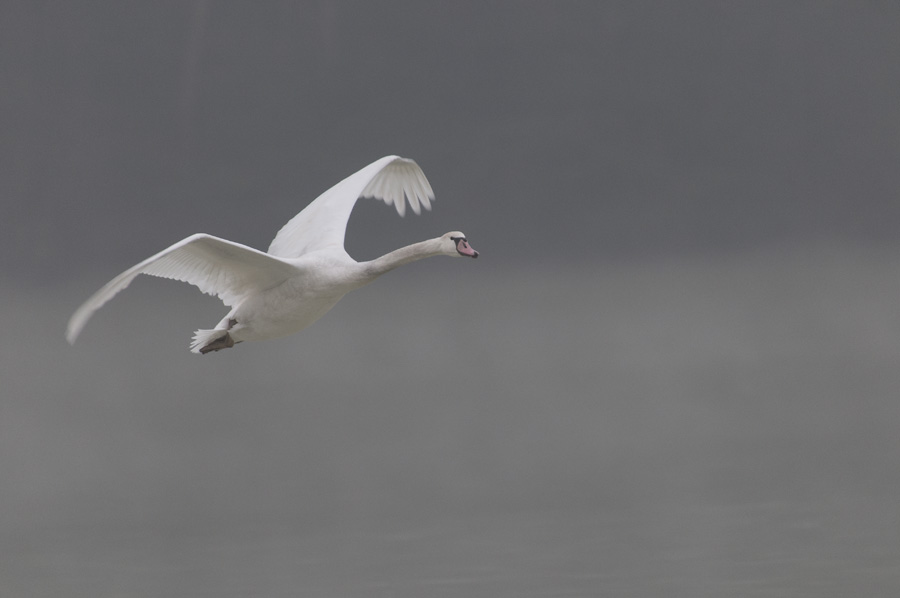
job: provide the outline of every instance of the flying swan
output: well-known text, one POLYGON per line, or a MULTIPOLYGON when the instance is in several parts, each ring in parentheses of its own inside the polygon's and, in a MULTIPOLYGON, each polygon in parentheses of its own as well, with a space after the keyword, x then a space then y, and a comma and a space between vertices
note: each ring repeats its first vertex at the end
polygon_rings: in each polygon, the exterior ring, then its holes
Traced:
POLYGON ((322 317, 348 292, 361 287, 383 274, 407 263, 436 255, 479 257, 462 232, 455 231, 398 249, 372 261, 356 262, 344 249, 345 229, 357 199, 372 197, 394 205, 400 216, 404 216, 407 200, 414 213, 419 214, 422 206, 430 211, 434 193, 422 170, 414 161, 396 156, 386 156, 374 162, 327 190, 287 223, 277 234, 266 252, 206 234, 191 235, 120 274, 100 289, 75 311, 68 323, 66 338, 72 345, 93 313, 128 286, 137 275, 144 274, 188 282, 205 293, 218 296, 231 310, 212 330, 196 330, 191 345, 192 352, 202 354, 232 347, 239 342, 272 339, 298 332, 322 317))

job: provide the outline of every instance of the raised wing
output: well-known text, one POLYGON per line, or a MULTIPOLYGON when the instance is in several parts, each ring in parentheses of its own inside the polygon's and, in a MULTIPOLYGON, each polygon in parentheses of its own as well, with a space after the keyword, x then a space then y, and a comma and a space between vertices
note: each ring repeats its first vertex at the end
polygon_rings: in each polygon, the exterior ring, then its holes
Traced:
POLYGON ((400 216, 405 215, 406 197, 414 213, 419 214, 423 205, 427 211, 431 209, 430 201, 434 199, 434 193, 422 170, 414 161, 396 156, 385 156, 340 182, 322 194, 291 220, 277 233, 268 250, 269 254, 287 258, 294 258, 310 252, 329 247, 343 248, 346 226, 355 203, 361 197, 373 197, 395 207, 400 216))
POLYGON ((118 275, 99 290, 77 309, 69 321, 66 335, 68 342, 73 343, 93 313, 118 293, 126 288, 137 275, 144 274, 187 282, 197 287, 205 293, 218 296, 226 305, 231 306, 249 292, 270 288, 284 281, 295 272, 293 267, 278 258, 249 247, 205 234, 195 234, 175 244, 118 275))

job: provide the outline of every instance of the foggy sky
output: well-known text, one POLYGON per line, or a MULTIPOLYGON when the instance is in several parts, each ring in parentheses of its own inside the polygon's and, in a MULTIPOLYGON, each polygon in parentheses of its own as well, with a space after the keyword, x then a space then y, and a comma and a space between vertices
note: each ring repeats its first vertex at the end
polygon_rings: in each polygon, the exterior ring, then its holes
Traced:
POLYGON ((498 260, 591 260, 604 255, 703 251, 829 238, 897 241, 900 222, 900 35, 900 8, 894 4, 807 2, 565 2, 424 3, 420 2, 197 2, 4 2, 0 8, 3 84, 0 104, 0 195, 5 212, 0 239, 3 277, 24 280, 89 277, 98 281, 193 232, 207 232, 264 249, 280 226, 330 185, 384 154, 395 153, 417 159, 437 192, 435 212, 402 221, 382 206, 362 206, 351 221, 348 248, 353 256, 370 257, 403 244, 459 228, 485 256, 498 260))

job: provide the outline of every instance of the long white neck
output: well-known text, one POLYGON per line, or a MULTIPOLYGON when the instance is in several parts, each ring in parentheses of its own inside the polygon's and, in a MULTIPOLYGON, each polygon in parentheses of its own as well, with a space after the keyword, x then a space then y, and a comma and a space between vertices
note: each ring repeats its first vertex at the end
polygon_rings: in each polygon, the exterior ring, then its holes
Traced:
POLYGON ((381 275, 405 264, 422 259, 443 254, 440 238, 435 238, 403 247, 370 261, 359 263, 363 268, 363 272, 366 279, 365 282, 369 282, 381 275))

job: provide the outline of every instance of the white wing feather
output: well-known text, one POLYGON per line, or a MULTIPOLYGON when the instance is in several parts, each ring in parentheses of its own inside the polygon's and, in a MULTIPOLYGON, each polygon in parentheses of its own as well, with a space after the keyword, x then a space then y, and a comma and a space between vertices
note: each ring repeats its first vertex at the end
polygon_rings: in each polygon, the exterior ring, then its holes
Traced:
POLYGON ((356 201, 361 197, 373 197, 395 207, 400 216, 404 217, 407 199, 414 213, 421 214, 421 206, 430 211, 434 193, 430 184, 419 166, 412 160, 394 156, 385 156, 340 182, 322 194, 291 220, 277 233, 268 250, 269 254, 285 258, 292 258, 324 248, 343 248, 346 226, 356 201))
POLYGON ((128 286, 140 273, 187 282, 199 288, 202 292, 218 296, 227 306, 232 306, 250 291, 271 288, 297 272, 294 268, 282 260, 246 246, 205 234, 195 234, 171 246, 120 274, 99 290, 80 307, 69 320, 66 337, 72 344, 94 312, 128 286))

